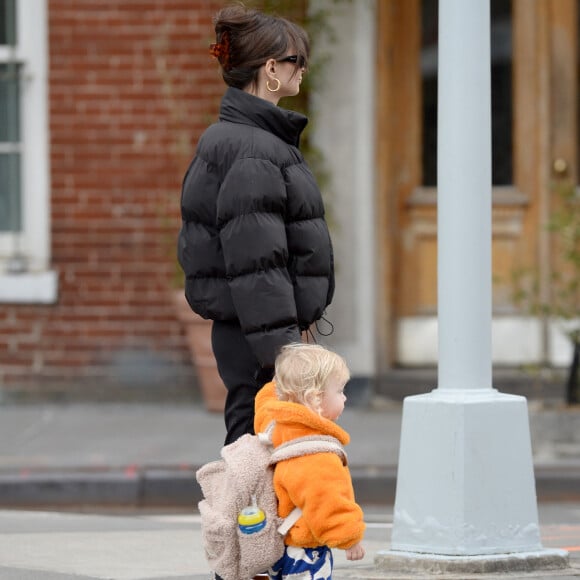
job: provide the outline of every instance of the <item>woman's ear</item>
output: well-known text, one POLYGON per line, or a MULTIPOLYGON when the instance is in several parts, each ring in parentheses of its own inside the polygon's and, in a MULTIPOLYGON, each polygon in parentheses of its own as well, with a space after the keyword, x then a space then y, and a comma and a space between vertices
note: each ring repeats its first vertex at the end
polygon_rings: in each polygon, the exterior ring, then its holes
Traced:
POLYGON ((275 59, 271 58, 265 63, 265 68, 266 72, 269 77, 273 77, 276 73, 277 62, 275 59))

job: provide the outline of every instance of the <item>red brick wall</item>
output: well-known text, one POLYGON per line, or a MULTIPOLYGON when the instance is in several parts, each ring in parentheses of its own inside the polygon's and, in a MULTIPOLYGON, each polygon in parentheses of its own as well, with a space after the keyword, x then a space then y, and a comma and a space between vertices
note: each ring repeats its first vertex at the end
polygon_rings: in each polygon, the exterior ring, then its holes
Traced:
POLYGON ((59 272, 59 302, 53 306, 0 305, 0 384, 7 390, 22 392, 110 385, 166 383, 167 390, 181 381, 191 384, 192 373, 182 331, 176 320, 170 298, 171 282, 176 270, 175 240, 179 226, 179 195, 181 179, 200 133, 215 118, 224 84, 207 48, 213 37, 211 18, 224 2, 203 0, 49 0, 49 61, 52 267, 59 272))

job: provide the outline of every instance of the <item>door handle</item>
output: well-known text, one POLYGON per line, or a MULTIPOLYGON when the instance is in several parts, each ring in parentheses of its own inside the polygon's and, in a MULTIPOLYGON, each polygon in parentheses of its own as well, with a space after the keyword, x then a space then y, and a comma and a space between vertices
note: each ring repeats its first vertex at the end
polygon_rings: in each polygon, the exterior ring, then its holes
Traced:
POLYGON ((559 177, 563 177, 567 174, 568 170, 568 164, 566 160, 562 158, 557 158, 553 161, 552 168, 554 173, 559 177))

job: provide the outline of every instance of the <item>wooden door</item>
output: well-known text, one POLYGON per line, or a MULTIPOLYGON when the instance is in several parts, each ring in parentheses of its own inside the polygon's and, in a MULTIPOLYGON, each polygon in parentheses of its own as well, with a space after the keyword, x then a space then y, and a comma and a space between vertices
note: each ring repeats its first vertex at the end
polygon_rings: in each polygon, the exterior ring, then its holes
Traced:
MULTIPOLYGON (((510 365, 541 361, 547 356, 549 331, 514 302, 514 273, 526 268, 537 272, 542 297, 549 300, 551 273, 557 262, 557 250, 546 227, 553 205, 554 181, 578 180, 578 0, 491 0, 492 23, 493 183, 493 247, 494 363, 510 365)), ((382 292, 379 307, 379 372, 396 365, 419 366, 437 364, 437 211, 436 166, 437 0, 385 0, 378 2, 377 93, 377 224, 382 292)))
MULTIPOLYGON (((580 274, 577 262, 579 249, 578 230, 580 207, 579 171, 580 143, 580 70, 579 46, 580 28, 580 0, 551 0, 544 8, 549 27, 547 32, 548 44, 549 79, 546 89, 549 115, 548 134, 545 143, 547 166, 545 170, 540 214, 542 221, 551 223, 551 232, 544 227, 541 239, 539 267, 542 273, 540 289, 543 301, 551 305, 550 315, 576 316, 576 321, 573 325, 577 327, 580 314, 580 288, 575 288, 580 282, 580 274)), ((543 361, 557 365, 568 365, 571 360, 571 343, 563 331, 571 327, 552 316, 543 320, 543 361)))

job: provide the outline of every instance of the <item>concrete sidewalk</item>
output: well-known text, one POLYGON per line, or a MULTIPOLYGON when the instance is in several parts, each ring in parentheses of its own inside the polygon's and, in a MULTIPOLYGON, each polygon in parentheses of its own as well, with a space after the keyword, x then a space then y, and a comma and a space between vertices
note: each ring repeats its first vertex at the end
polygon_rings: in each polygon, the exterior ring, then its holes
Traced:
MULTIPOLYGON (((0 405, 0 505, 21 511, 0 510, 0 577, 4 580, 92 580, 103 579, 134 580, 198 580, 211 578, 201 546, 200 523, 194 506, 201 496, 193 475, 197 467, 217 457, 224 438, 223 416, 209 413, 196 404, 99 404, 0 405), (101 514, 28 511, 24 508, 88 511, 92 510, 101 514), (128 516, 119 510, 134 510, 128 516)), ((348 453, 358 500, 365 507, 367 556, 363 562, 347 562, 340 550, 336 555, 335 580, 421 577, 379 573, 372 563, 377 551, 389 549, 401 422, 402 404, 379 398, 367 406, 347 409, 340 421, 353 437, 348 453)), ((528 404, 538 499, 580 502, 580 410, 543 406, 532 401, 528 404)), ((508 577, 561 578, 580 578, 580 504, 562 507, 556 522, 540 518, 543 547, 570 548, 570 569, 508 577)), ((506 577, 502 574, 469 576, 483 579, 506 577)), ((444 574, 446 578, 468 579, 467 575, 444 574)))
MULTIPOLYGON (((192 474, 199 466, 218 457, 225 433, 221 414, 211 414, 197 404, 36 404, 0 406, 0 507, 34 506, 122 506, 129 507, 192 506, 199 500, 199 489, 192 474)), ((352 442, 347 449, 357 497, 362 504, 391 504, 394 500, 402 408, 400 403, 378 398, 365 407, 347 408, 339 422, 351 435, 352 442)), ((580 499, 580 410, 541 405, 533 401, 528 403, 538 497, 540 501, 580 499)))
MULTIPOLYGON (((199 516, 191 509, 191 513, 157 514, 100 514, 16 511, 0 511, 0 579, 9 580, 209 580, 211 576, 202 548, 199 516)), ((570 565, 567 569, 537 571, 532 574, 505 573, 468 575, 464 574, 447 574, 438 577, 459 579, 476 578, 480 580, 500 578, 570 579, 580 577, 580 548, 580 503, 555 506, 542 506, 540 513, 543 548, 570 548, 570 565)), ((411 580, 429 577, 423 574, 381 573, 372 563, 377 552, 389 549, 392 524, 392 510, 386 506, 378 510, 364 509, 367 528, 364 543, 366 555, 362 561, 348 562, 343 551, 334 549, 335 567, 333 580, 360 579, 400 579, 411 580)))

